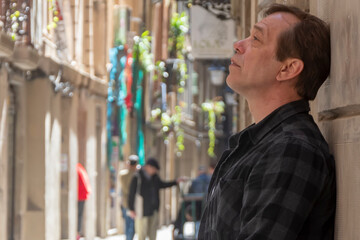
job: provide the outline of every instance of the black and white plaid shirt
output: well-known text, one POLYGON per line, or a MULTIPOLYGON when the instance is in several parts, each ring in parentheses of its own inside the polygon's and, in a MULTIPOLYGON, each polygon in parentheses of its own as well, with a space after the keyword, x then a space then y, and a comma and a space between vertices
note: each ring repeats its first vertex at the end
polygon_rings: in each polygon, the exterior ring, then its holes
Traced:
POLYGON ((280 240, 305 239, 314 240, 333 239, 336 198, 335 169, 334 159, 329 152, 328 146, 313 119, 308 113, 310 109, 307 102, 301 100, 289 103, 277 109, 258 124, 254 124, 241 132, 231 137, 229 142, 230 148, 224 152, 215 170, 210 184, 206 206, 201 222, 199 234, 199 240, 251 240, 280 240))

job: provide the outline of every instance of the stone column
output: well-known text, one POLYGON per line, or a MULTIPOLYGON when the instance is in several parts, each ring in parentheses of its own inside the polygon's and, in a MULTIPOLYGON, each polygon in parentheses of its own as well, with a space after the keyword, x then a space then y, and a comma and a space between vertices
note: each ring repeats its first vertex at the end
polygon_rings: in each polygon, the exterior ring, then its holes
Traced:
POLYGON ((38 78, 26 83, 27 107, 27 134, 26 138, 27 142, 27 165, 26 174, 27 192, 26 196, 27 200, 26 212, 24 218, 24 238, 29 239, 50 240, 54 239, 58 240, 60 236, 60 159, 61 153, 60 148, 61 136, 60 113, 60 102, 61 98, 60 94, 54 94, 53 87, 48 79, 44 78, 38 78))
MULTIPOLYGON (((45 121, 45 219, 46 235, 45 233, 46 240, 58 240, 60 236, 61 217, 60 216, 60 183, 61 175, 60 175, 61 151, 61 93, 54 94, 53 86, 46 80, 49 85, 44 91, 50 92, 50 109, 46 112, 45 121)), ((31 108, 28 108, 30 114, 33 107, 40 107, 35 105, 31 108)))
POLYGON ((91 188, 91 192, 89 197, 85 204, 85 212, 84 219, 87 219, 84 222, 85 231, 85 235, 87 239, 93 239, 96 235, 96 220, 97 216, 96 201, 97 188, 96 181, 97 176, 96 161, 96 125, 95 104, 94 97, 90 95, 87 90, 83 90, 83 94, 81 96, 80 104, 86 108, 86 117, 87 121, 86 128, 86 138, 85 159, 86 163, 84 167, 86 168, 89 177, 91 188))
POLYGON ((62 127, 61 172, 61 239, 75 239, 77 231, 77 179, 76 165, 78 161, 78 152, 77 129, 77 118, 78 96, 77 92, 75 90, 73 97, 63 97, 61 101, 62 115, 62 127))
POLYGON ((106 77, 107 71, 106 73, 107 53, 108 49, 106 45, 106 33, 108 26, 106 16, 106 2, 104 1, 98 1, 94 2, 93 30, 94 34, 93 35, 93 45, 96 47, 93 47, 93 55, 94 73, 97 77, 104 78, 106 77))
POLYGON ((84 17, 85 9, 84 11, 85 5, 84 0, 77 0, 76 2, 75 0, 74 11, 74 15, 75 15, 74 19, 74 23, 75 27, 74 26, 75 33, 74 31, 75 41, 75 53, 74 58, 75 56, 75 61, 77 62, 78 66, 83 67, 84 55, 84 26, 84 17))
POLYGON ((97 171, 96 180, 97 187, 96 198, 97 220, 97 236, 105 238, 107 234, 107 228, 106 224, 107 218, 107 202, 109 194, 109 173, 107 165, 106 156, 106 104, 104 98, 96 97, 95 116, 95 123, 96 153, 96 173, 97 171))
POLYGON ((62 128, 62 133, 61 156, 61 239, 69 239, 69 210, 68 212, 69 204, 68 198, 69 188, 69 119, 70 113, 71 99, 69 98, 63 97, 61 101, 62 101, 61 106, 62 118, 61 122, 62 128))
POLYGON ((78 121, 79 92, 76 89, 71 100, 69 120, 69 152, 68 150, 69 157, 68 161, 69 165, 68 174, 69 174, 68 203, 68 215, 69 217, 68 226, 69 239, 75 239, 77 232, 77 213, 78 191, 78 177, 76 169, 76 166, 79 160, 78 121))
POLYGON ((7 185, 8 172, 7 137, 8 136, 7 127, 8 103, 9 105, 8 98, 8 86, 7 79, 8 81, 7 73, 4 68, 1 68, 0 77, 0 210, 1 214, 0 215, 0 239, 7 239, 7 212, 8 206, 7 201, 8 197, 7 194, 8 190, 7 185))

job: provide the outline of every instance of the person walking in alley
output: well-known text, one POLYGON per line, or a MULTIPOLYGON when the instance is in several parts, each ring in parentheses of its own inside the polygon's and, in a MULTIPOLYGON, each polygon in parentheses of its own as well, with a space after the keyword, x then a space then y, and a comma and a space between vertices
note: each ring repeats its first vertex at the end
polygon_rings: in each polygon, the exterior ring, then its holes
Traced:
POLYGON ((303 239, 321 240, 334 238, 334 221, 336 202, 335 162, 326 142, 309 112, 309 101, 314 99, 319 88, 330 74, 330 37, 329 26, 323 21, 295 7, 277 4, 273 4, 265 12, 265 17, 253 27, 249 37, 234 44, 235 53, 231 60, 227 82, 232 89, 246 98, 255 123, 229 138, 229 149, 224 152, 216 167, 210 183, 206 207, 201 222, 199 234, 199 240, 239 239, 243 240, 266 239, 278 240, 303 239))
POLYGON ((77 235, 77 239, 80 239, 82 228, 83 217, 83 213, 85 202, 88 199, 91 192, 90 182, 88 176, 88 175, 84 167, 79 163, 77 164, 78 184, 78 214, 77 235))
POLYGON ((138 159, 139 159, 137 155, 130 155, 126 164, 127 164, 127 169, 122 170, 119 177, 121 189, 121 206, 122 214, 125 224, 125 229, 124 231, 126 236, 126 240, 132 240, 135 234, 134 219, 129 216, 129 210, 128 201, 130 186, 131 181, 137 169, 138 159))
POLYGON ((184 195, 183 200, 177 214, 177 217, 174 223, 173 235, 173 239, 183 239, 183 234, 184 220, 191 221, 195 222, 195 237, 198 233, 198 227, 201 216, 203 209, 204 202, 206 201, 206 196, 211 177, 213 173, 215 167, 215 163, 211 163, 207 169, 205 166, 199 166, 197 176, 191 183, 188 193, 184 195), (193 201, 195 197, 197 200, 193 201), (192 215, 195 213, 195 216, 192 215))
POLYGON ((159 190, 165 188, 177 185, 182 179, 181 177, 175 181, 165 182, 161 180, 157 173, 160 169, 158 162, 155 158, 149 158, 146 163, 134 176, 131 182, 128 202, 130 211, 129 210, 130 215, 135 221, 135 229, 139 240, 145 240, 147 236, 152 240, 156 240, 156 235, 158 224, 158 212, 160 201, 159 194, 159 190))

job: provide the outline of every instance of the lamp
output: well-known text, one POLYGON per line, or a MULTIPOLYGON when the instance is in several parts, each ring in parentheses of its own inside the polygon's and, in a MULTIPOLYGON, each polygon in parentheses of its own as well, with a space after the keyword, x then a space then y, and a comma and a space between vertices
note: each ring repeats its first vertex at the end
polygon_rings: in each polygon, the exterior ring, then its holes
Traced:
POLYGON ((208 70, 210 74, 210 80, 213 85, 217 86, 221 86, 223 84, 225 76, 225 67, 221 66, 212 66, 208 68, 208 70))

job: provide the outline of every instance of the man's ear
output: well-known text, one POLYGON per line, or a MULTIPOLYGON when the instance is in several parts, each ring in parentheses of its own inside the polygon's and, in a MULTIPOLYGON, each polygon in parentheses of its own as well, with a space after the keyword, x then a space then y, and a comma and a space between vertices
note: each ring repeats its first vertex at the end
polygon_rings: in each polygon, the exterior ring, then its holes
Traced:
POLYGON ((304 65, 303 61, 297 58, 289 58, 284 61, 276 78, 279 81, 284 81, 293 79, 299 76, 302 71, 304 67, 304 65))

